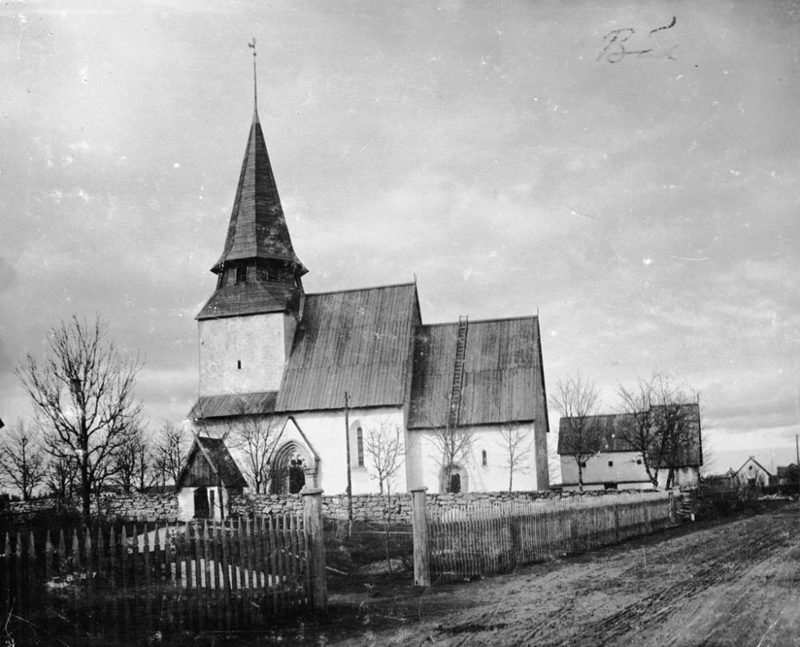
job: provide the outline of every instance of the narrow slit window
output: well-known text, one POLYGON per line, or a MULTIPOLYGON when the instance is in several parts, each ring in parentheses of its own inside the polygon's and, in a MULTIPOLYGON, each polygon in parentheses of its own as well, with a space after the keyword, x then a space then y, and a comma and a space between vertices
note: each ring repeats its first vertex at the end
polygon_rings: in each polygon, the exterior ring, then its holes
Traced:
POLYGON ((237 360, 237 369, 242 369, 241 360, 237 360))
POLYGON ((486 450, 482 450, 482 465, 487 467, 488 463, 488 457, 487 452, 486 450))
POLYGON ((361 427, 358 427, 357 432, 357 467, 364 467, 364 448, 363 431, 361 427))

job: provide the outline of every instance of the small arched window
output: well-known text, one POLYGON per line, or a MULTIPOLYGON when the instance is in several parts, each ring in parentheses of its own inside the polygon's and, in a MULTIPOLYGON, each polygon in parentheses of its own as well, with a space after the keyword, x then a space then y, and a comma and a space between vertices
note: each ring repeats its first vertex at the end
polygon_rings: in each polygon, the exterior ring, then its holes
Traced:
POLYGON ((482 450, 482 455, 481 453, 482 459, 482 465, 487 467, 488 463, 488 457, 487 452, 486 450, 482 450))

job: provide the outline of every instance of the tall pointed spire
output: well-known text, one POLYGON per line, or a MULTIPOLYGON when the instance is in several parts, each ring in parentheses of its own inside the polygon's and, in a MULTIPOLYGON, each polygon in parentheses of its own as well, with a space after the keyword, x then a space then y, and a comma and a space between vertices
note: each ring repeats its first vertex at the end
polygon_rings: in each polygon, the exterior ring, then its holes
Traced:
POLYGON ((294 252, 257 111, 257 88, 255 38, 248 46, 253 49, 254 111, 223 252, 211 271, 218 275, 217 290, 198 316, 203 318, 260 312, 297 309, 303 293, 300 277, 308 272, 294 252))

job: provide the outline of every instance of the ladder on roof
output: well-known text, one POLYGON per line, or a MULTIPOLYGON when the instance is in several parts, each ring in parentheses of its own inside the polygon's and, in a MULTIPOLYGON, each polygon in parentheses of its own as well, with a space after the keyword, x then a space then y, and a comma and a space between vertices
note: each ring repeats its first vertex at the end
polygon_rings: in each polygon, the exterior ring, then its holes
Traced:
POLYGON ((456 349, 452 389, 451 391, 448 427, 452 429, 458 425, 463 379, 466 346, 466 342, 468 327, 468 317, 463 317, 459 316, 456 349))

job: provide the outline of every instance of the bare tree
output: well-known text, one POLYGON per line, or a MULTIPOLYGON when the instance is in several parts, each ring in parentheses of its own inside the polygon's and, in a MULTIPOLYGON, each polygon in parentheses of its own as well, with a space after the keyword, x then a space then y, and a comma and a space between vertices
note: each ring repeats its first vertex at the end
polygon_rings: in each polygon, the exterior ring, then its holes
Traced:
POLYGON ((58 450, 48 449, 49 459, 47 460, 44 478, 45 483, 49 490, 57 497, 61 499, 72 496, 76 487, 78 464, 74 458, 66 456, 66 452, 58 450))
POLYGON ((471 453, 474 442, 474 435, 472 429, 468 427, 461 427, 456 424, 449 423, 444 426, 432 428, 431 440, 437 452, 436 458, 439 462, 444 478, 444 492, 454 491, 453 476, 458 465, 464 462, 471 453))
POLYGON ((596 420, 599 396, 595 384, 579 375, 575 378, 569 377, 557 383, 555 393, 551 398, 551 404, 561 414, 559 444, 559 452, 572 458, 577 463, 579 490, 583 491, 583 470, 588 460, 597 455, 600 448, 600 439, 596 420))
POLYGON ((382 419, 374 426, 368 427, 364 443, 364 449, 369 462, 373 468, 375 474, 370 477, 378 480, 380 494, 383 495, 385 487, 387 495, 391 495, 391 480, 404 463, 404 451, 403 432, 400 426, 387 419, 382 419))
POLYGON ((656 431, 656 444, 654 455, 658 467, 667 470, 666 488, 672 488, 675 482, 677 470, 691 462, 693 454, 701 449, 694 444, 700 441, 700 430, 699 407, 695 403, 698 396, 671 384, 668 376, 663 373, 657 373, 652 380, 653 388, 653 403, 652 422, 656 431))
POLYGON ((129 493, 135 490, 142 491, 154 483, 155 477, 152 456, 148 441, 141 426, 137 425, 130 429, 125 441, 114 459, 115 482, 121 487, 124 492, 129 493))
POLYGON ((671 487, 674 481, 676 469, 686 463, 687 456, 693 449, 692 445, 699 437, 699 409, 691 403, 697 397, 673 386, 666 374, 655 372, 650 380, 639 379, 635 388, 627 389, 621 385, 618 389, 622 409, 627 415, 625 424, 619 430, 627 444, 640 456, 647 476, 654 488, 658 488, 660 469, 668 469, 666 486, 671 487))
POLYGON ((390 527, 392 516, 391 485, 393 477, 400 469, 404 462, 404 446, 403 431, 400 425, 385 418, 368 428, 364 444, 364 449, 367 457, 375 472, 370 478, 378 478, 380 495, 386 494, 386 499, 384 512, 385 520, 385 535, 384 539, 387 564, 390 574, 392 570, 390 551, 390 527))
POLYGON ((77 460, 84 516, 89 516, 91 491, 113 472, 111 461, 125 442, 126 434, 138 415, 140 407, 133 394, 136 378, 143 365, 139 357, 126 357, 119 352, 113 342, 107 340, 108 325, 98 317, 92 324, 75 316, 69 321, 64 321, 50 332, 48 348, 41 362, 29 354, 16 371, 32 400, 36 414, 50 440, 46 445, 62 453, 57 457, 77 460))
POLYGON ((620 385, 617 390, 621 401, 621 409, 627 416, 626 424, 622 425, 619 431, 627 445, 639 455, 648 478, 653 486, 657 488, 658 484, 658 463, 654 456, 654 451, 656 443, 656 430, 653 424, 652 408, 653 402, 653 386, 651 381, 647 381, 640 378, 634 388, 628 389, 620 385))
POLYGON ((531 439, 529 435, 523 427, 519 425, 508 424, 503 426, 500 432, 505 455, 506 465, 509 471, 509 482, 508 491, 512 493, 513 485, 513 477, 515 473, 526 473, 529 469, 526 464, 526 460, 532 450, 531 439))
POLYGON ((7 482, 20 492, 23 501, 29 500, 35 491, 44 481, 46 470, 46 464, 44 451, 38 441, 26 426, 25 421, 18 421, 7 433, 0 451, 0 466, 7 482))
POLYGON ((165 421, 158 433, 158 440, 153 450, 156 481, 160 483, 162 487, 166 487, 167 483, 177 484, 178 480, 185 458, 186 451, 185 447, 186 441, 184 429, 169 422, 165 421))
POLYGON ((232 424, 228 435, 232 447, 238 450, 243 459, 243 472, 257 494, 266 492, 270 474, 270 465, 284 420, 277 416, 261 415, 245 415, 243 410, 236 422, 232 424))

